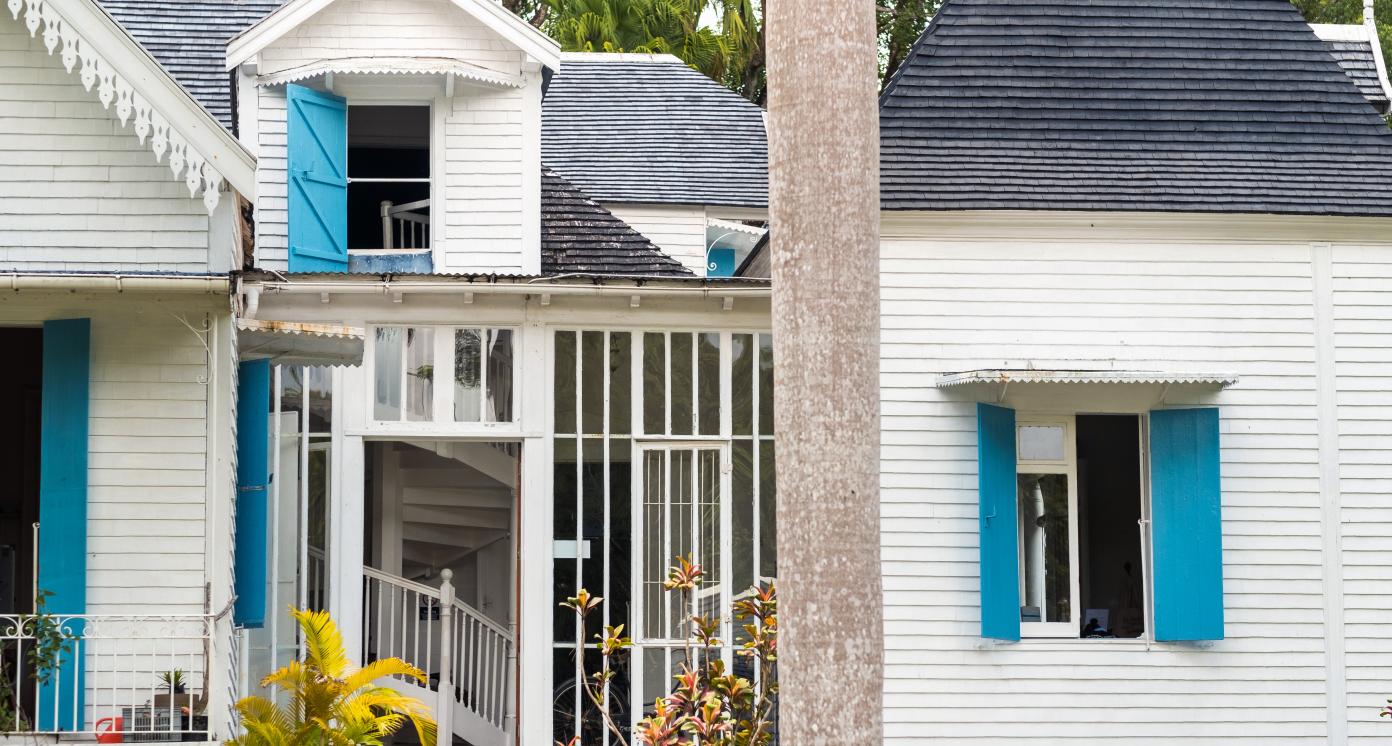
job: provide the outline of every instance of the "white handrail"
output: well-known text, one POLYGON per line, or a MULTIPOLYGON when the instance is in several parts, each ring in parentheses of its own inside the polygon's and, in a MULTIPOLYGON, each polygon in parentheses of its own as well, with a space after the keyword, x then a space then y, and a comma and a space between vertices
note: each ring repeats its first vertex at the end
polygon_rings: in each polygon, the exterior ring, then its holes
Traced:
POLYGON ((398 205, 388 201, 381 201, 380 208, 382 227, 383 249, 421 249, 429 247, 430 215, 414 211, 430 208, 430 200, 426 199, 398 205))
POLYGON ((441 733, 452 733, 454 706, 461 706, 499 730, 507 730, 512 676, 509 663, 514 657, 514 638, 508 630, 455 597, 452 570, 441 571, 441 586, 435 588, 368 567, 363 568, 365 597, 363 627, 363 651, 366 660, 398 657, 427 673, 429 689, 438 693, 437 724, 441 733))

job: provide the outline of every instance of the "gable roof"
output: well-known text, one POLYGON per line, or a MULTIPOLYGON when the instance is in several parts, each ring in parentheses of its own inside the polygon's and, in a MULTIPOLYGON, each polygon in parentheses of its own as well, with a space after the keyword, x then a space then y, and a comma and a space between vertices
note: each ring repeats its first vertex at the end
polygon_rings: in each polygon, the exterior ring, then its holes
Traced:
MULTIPOLYGON (((560 46, 547 35, 492 0, 447 0, 465 12, 546 67, 556 70, 560 63, 560 46)), ((283 6, 235 37, 228 43, 225 67, 230 70, 247 61, 262 50, 337 0, 289 0, 283 6)))
POLYGON ((218 203, 223 180, 248 199, 255 199, 255 158, 236 140, 113 18, 94 0, 29 0, 25 3, 11 2, 8 6, 16 20, 21 17, 31 36, 40 32, 49 52, 59 58, 63 66, 112 113, 122 126, 154 152, 157 159, 167 164, 173 177, 183 179, 193 197, 203 192, 203 201, 210 214, 218 203))
POLYGON ((947 0, 881 99, 881 183, 883 208, 890 210, 1108 210, 1392 216, 1392 133, 1288 0, 947 0))
POLYGON ((227 41, 279 7, 284 0, 100 0, 101 4, 225 127, 230 129, 233 123, 232 98, 229 74, 224 67, 227 41))
POLYGON ((565 274, 633 275, 648 276, 693 276, 692 272, 552 170, 543 166, 541 185, 541 267, 544 275, 565 274))
POLYGON ((567 53, 543 100, 542 157, 551 167, 601 202, 691 204, 767 207, 767 136, 761 109, 670 55, 567 53))

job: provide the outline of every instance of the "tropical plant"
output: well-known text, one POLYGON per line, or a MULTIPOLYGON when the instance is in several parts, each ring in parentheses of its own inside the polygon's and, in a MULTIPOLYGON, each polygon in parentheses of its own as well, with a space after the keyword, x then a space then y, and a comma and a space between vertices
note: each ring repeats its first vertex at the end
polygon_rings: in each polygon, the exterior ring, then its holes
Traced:
POLYGON ((280 689, 290 700, 283 707, 262 696, 246 697, 236 704, 242 720, 244 735, 227 742, 228 746, 380 746, 382 739, 399 731, 409 719, 421 743, 430 746, 436 744, 436 725, 423 702, 374 683, 383 677, 402 676, 426 684, 425 673, 397 658, 377 660, 359 669, 350 668, 340 631, 327 612, 291 609, 305 643, 305 660, 291 663, 266 677, 260 686, 280 689))
POLYGON ((162 688, 167 690, 172 694, 180 694, 186 692, 186 685, 184 672, 180 669, 174 669, 169 671, 161 673, 159 678, 162 688))
MULTIPOLYGON (((655 701, 652 714, 639 721, 633 733, 639 743, 651 746, 763 746, 773 743, 776 718, 777 686, 777 604, 775 587, 771 584, 753 588, 736 600, 732 613, 745 631, 737 655, 752 659, 757 671, 757 684, 726 670, 719 652, 724 644, 718 638, 720 619, 695 613, 686 619, 684 657, 670 694, 655 701)), ((620 657, 632 648, 632 640, 624 636, 624 625, 614 625, 595 635, 595 648, 600 654, 600 670, 583 680, 585 694, 618 744, 629 746, 624 730, 615 722, 607 694, 620 657)), ((663 586, 667 592, 679 594, 679 608, 688 609, 703 580, 705 571, 687 558, 678 558, 663 586)), ((583 629, 588 616, 604 602, 583 588, 562 604, 576 613, 583 629)), ((584 642, 576 643, 577 661, 584 661, 584 642)), ((578 736, 556 746, 582 746, 578 736)))
MULTIPOLYGON (((74 637, 57 617, 47 612, 46 605, 51 592, 39 588, 35 593, 35 609, 33 614, 15 615, 4 622, 7 627, 6 633, 17 639, 12 643, 23 648, 23 659, 29 675, 35 683, 41 685, 50 684, 64 654, 71 651, 74 637)), ((18 682, 24 678, 22 673, 11 669, 19 658, 10 650, 3 650, 0 660, 0 733, 21 731, 28 728, 29 722, 20 701, 18 682)))

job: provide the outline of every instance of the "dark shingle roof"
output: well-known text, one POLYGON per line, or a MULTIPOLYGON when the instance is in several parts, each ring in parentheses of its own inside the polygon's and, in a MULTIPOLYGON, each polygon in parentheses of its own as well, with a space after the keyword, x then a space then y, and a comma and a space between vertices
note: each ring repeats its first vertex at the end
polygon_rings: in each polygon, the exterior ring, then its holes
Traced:
POLYGON ((1379 112, 1387 113, 1389 106, 1388 92, 1383 89, 1379 77, 1372 44, 1367 41, 1325 40, 1324 44, 1343 70, 1355 83, 1363 94, 1376 108, 1379 112))
POLYGON ((541 227, 542 273, 546 275, 576 273, 608 275, 689 276, 694 274, 552 170, 543 167, 541 189, 541 227))
POLYGON ((882 203, 889 210, 1026 209, 1321 214, 1392 216, 1392 134, 1288 0, 948 0, 881 101, 882 203))
POLYGON ((230 74, 224 70, 226 42, 280 6, 284 0, 99 0, 100 4, 119 22, 201 103, 226 127, 232 127, 230 74))
POLYGON ((762 109, 673 58, 607 55, 603 61, 586 61, 603 55, 565 55, 561 69, 551 82, 543 104, 542 152, 546 163, 601 202, 630 202, 719 205, 761 207, 767 206, 767 146, 762 109))

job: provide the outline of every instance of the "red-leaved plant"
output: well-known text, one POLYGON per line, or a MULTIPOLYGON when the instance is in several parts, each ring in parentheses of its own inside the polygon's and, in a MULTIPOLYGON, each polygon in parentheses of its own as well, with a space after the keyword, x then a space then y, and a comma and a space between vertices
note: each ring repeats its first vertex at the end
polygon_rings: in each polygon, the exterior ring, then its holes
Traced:
MULTIPOLYGON (((765 746, 773 742, 776 715, 777 601, 773 583, 751 589, 733 604, 734 618, 745 629, 745 639, 736 654, 752 659, 757 669, 757 684, 727 671, 718 653, 723 643, 717 636, 721 620, 700 614, 688 617, 690 634, 686 635, 685 655, 670 694, 655 701, 652 714, 638 722, 632 735, 645 746, 765 746)), ((622 731, 614 721, 605 692, 614 674, 614 659, 632 649, 633 641, 623 635, 624 625, 606 626, 603 633, 595 635, 595 647, 601 654, 602 668, 584 680, 584 691, 618 744, 629 746, 622 731)), ((679 557, 663 585, 667 592, 680 594, 681 608, 688 609, 705 573, 699 565, 679 557)), ((583 589, 561 604, 578 614, 583 629, 585 619, 604 601, 583 589)), ((578 735, 567 742, 556 742, 556 746, 583 746, 578 735)), ((577 641, 577 660, 583 660, 584 642, 577 641)))

